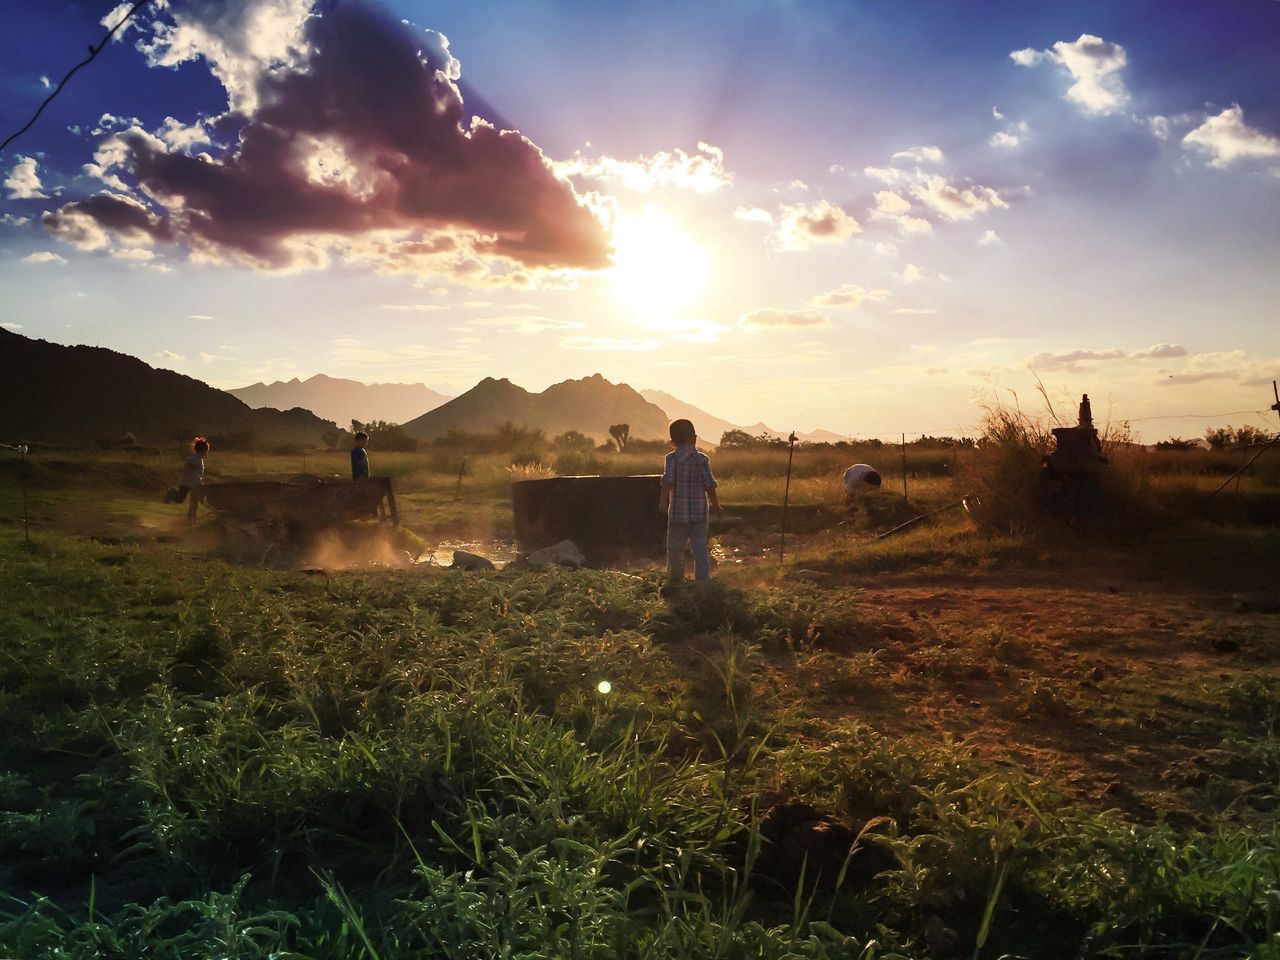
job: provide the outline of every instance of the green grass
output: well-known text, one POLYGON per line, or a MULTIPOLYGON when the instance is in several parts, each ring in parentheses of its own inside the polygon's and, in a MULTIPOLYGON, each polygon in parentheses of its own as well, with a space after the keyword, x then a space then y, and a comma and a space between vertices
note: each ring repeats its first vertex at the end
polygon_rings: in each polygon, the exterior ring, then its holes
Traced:
MULTIPOLYGON (((1280 850, 1274 821, 1176 830, 1065 805, 1049 783, 990 766, 962 745, 887 737, 862 722, 801 716, 770 678, 793 661, 838 650, 864 692, 896 682, 879 654, 907 638, 900 622, 843 594, 796 582, 786 589, 722 582, 661 597, 656 579, 603 571, 471 575, 439 571, 316 578, 176 555, 163 545, 103 545, 47 533, 29 550, 8 530, 0 552, 1 718, 5 725, 0 840, 4 869, 0 946, 7 956, 546 957, 847 957, 1156 955, 1263 956, 1276 945, 1280 850), (802 855, 776 828, 778 796, 824 810, 837 842, 802 855)), ((931 651, 918 683, 942 684, 1032 653, 1014 636, 956 637, 931 651)), ((1274 736, 1273 685, 1242 679, 1207 691, 1225 704, 1242 756, 1264 759, 1256 735, 1274 736)), ((1043 682, 1026 693, 1025 709, 1058 709, 1043 682)), ((883 551, 943 549, 928 537, 883 551)))

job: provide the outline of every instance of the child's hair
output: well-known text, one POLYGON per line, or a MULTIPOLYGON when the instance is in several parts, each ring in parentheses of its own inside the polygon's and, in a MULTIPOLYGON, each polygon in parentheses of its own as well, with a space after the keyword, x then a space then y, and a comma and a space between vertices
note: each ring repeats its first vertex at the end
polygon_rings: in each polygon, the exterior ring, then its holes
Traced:
POLYGON ((209 449, 209 442, 203 437, 197 437, 193 439, 192 448, 194 452, 202 454, 207 453, 209 449))
POLYGON ((696 431, 693 424, 689 419, 682 418, 671 421, 669 431, 671 441, 679 445, 689 443, 693 443, 696 439, 696 431))
POLYGON ((354 436, 354 441, 368 441, 368 434, 363 431, 359 431, 354 436))

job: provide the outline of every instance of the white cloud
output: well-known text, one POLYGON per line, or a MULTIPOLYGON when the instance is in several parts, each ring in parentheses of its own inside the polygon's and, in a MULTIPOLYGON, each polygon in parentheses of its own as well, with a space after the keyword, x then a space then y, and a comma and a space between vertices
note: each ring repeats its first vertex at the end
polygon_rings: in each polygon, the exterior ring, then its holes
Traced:
POLYGON ((185 356, 175 352, 166 349, 157 352, 153 355, 155 359, 165 363, 179 363, 185 361, 185 356))
POLYGON ((989 145, 994 147, 1007 149, 1015 147, 1019 145, 1020 141, 1019 137, 1006 131, 1000 131, 992 135, 989 139, 989 145))
POLYGON ((110 251, 110 256, 113 258, 128 261, 145 263, 154 260, 156 255, 153 251, 142 248, 118 248, 110 251))
POLYGON ((993 230, 987 229, 977 241, 980 246, 999 246, 1004 244, 1003 239, 993 230))
POLYGON ((1192 148, 1209 155, 1209 166, 1222 169, 1241 159, 1266 159, 1280 156, 1280 140, 1244 123, 1243 109, 1237 104, 1225 109, 1218 115, 1207 119, 1201 125, 1184 136, 1182 142, 1185 148, 1192 148))
POLYGON ((810 302, 810 306, 857 309, 866 301, 880 301, 888 298, 889 292, 883 289, 867 289, 854 284, 844 284, 838 288, 814 297, 810 302))
POLYGON ((710 343, 719 341, 722 334, 728 329, 725 325, 717 322, 694 318, 676 317, 666 318, 646 318, 642 324, 649 332, 664 333, 674 340, 696 343, 710 343))
POLYGON ((897 192, 889 190, 875 192, 876 207, 871 211, 871 218, 894 222, 904 234, 931 233, 934 227, 928 220, 908 215, 912 208, 911 203, 897 192))
POLYGON ((1167 140, 1170 132, 1170 125, 1169 118, 1161 115, 1154 115, 1146 119, 1146 124, 1151 133, 1159 140, 1167 140))
POLYGON ((1182 366, 1176 369, 1162 369, 1160 377, 1154 381, 1157 386, 1179 386, 1208 381, 1232 382, 1249 386, 1269 386, 1276 370, 1280 367, 1280 358, 1257 358, 1240 350, 1191 354, 1182 366))
POLYGON ((924 279, 924 275, 920 267, 913 263, 908 263, 905 267, 902 273, 902 278, 904 282, 909 283, 917 282, 924 279))
POLYGON ((620 160, 608 157, 589 158, 578 152, 571 159, 552 163, 553 170, 562 177, 581 176, 597 180, 618 181, 624 188, 646 194, 657 188, 668 187, 690 190, 697 193, 711 193, 732 184, 734 178, 723 168, 723 150, 700 140, 697 146, 699 152, 691 155, 678 148, 670 152, 664 151, 630 160, 620 160))
POLYGON ((30 221, 30 217, 18 216, 9 213, 5 213, 0 218, 0 225, 15 226, 15 227, 24 225, 30 221))
POLYGON ((758 207, 752 206, 738 206, 733 213, 733 217, 738 220, 746 222, 757 222, 769 224, 773 224, 773 216, 768 211, 758 207))
POLYGON ((657 340, 649 340, 603 337, 592 337, 581 336, 567 338, 559 342, 562 349, 615 352, 646 352, 656 350, 662 344, 657 340))
POLYGON ((745 331, 754 332, 769 329, 812 328, 829 326, 832 320, 824 314, 815 310, 785 310, 766 308, 761 308, 742 315, 738 318, 738 326, 745 331))
MULTIPOLYGON (((213 315, 195 314, 190 314, 187 318, 192 320, 203 321, 210 321, 214 319, 213 315)), ((220 346, 219 349, 233 349, 226 346, 220 346)))
POLYGON ((913 196, 949 221, 967 220, 993 207, 1005 209, 1008 205, 993 188, 975 184, 959 187, 950 183, 941 175, 920 173, 910 191, 913 196))
POLYGON ((43 192, 43 186, 39 177, 37 160, 31 157, 20 156, 3 183, 4 188, 9 189, 8 199, 47 199, 48 195, 43 192))
MULTIPOLYGON (((932 315, 938 313, 937 309, 933 308, 900 307, 889 311, 893 315, 932 315)), ((917 348, 913 346, 913 350, 917 348)))
POLYGON ((381 309, 396 312, 439 312, 449 309, 446 305, 438 304, 382 304, 381 309))
POLYGON ((778 229, 768 237, 775 250, 804 251, 815 245, 841 243, 862 230, 859 223, 840 207, 822 199, 813 204, 783 205, 780 209, 778 229))
POLYGON ((548 331, 581 329, 585 325, 579 322, 540 316, 517 315, 477 319, 471 322, 478 325, 493 326, 512 332, 524 335, 533 335, 548 331))
POLYGON ((51 263, 55 263, 61 265, 65 265, 68 261, 59 255, 49 251, 38 251, 21 258, 20 262, 36 264, 51 263))
POLYGON ((1018 65, 1028 67, 1047 61, 1057 64, 1066 70, 1074 81, 1064 96, 1088 113, 1103 115, 1118 112, 1129 101, 1129 93, 1119 73, 1127 65, 1127 54, 1122 46, 1089 34, 1082 34, 1075 42, 1057 41, 1049 50, 1037 51, 1029 48, 1010 52, 1010 58, 1018 65))
POLYGON ((911 174, 906 171, 891 167, 882 167, 866 166, 863 173, 869 177, 890 185, 900 184, 911 180, 911 174))
POLYGON ((22 324, 11 322, 0 322, 0 327, 13 331, 18 331, 25 328, 22 324))
POLYGON ((922 146, 896 152, 891 156, 891 161, 902 160, 909 160, 919 163, 942 163, 945 158, 943 151, 938 146, 922 146))
POLYGON ((1078 349, 1060 353, 1042 352, 1027 359, 1026 363, 1034 369, 1050 370, 1055 369, 1074 370, 1081 363, 1122 360, 1141 360, 1178 358, 1187 356, 1187 349, 1181 345, 1160 343, 1139 351, 1128 352, 1118 348, 1099 350, 1078 349))

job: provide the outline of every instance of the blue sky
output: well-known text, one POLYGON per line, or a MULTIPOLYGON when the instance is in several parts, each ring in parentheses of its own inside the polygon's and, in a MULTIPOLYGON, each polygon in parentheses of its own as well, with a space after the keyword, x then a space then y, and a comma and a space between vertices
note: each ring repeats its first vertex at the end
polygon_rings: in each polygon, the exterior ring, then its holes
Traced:
MULTIPOLYGON (((1215 422, 1267 424, 1272 378, 1280 375, 1277 262, 1280 215, 1280 3, 854 3, 320 3, 304 0, 178 0, 138 18, 0 158, 0 273, 4 324, 28 336, 105 345, 225 387, 321 372, 371 381, 417 381, 458 393, 484 376, 505 376, 532 389, 591 373, 670 392, 732 420, 860 434, 970 430, 991 396, 1033 398, 1037 376, 1063 405, 1087 390, 1100 413, 1131 420, 1146 439, 1196 434, 1215 422)), ((109 20, 112 4, 19 2, 0 46, 0 132, 15 131, 109 20)))

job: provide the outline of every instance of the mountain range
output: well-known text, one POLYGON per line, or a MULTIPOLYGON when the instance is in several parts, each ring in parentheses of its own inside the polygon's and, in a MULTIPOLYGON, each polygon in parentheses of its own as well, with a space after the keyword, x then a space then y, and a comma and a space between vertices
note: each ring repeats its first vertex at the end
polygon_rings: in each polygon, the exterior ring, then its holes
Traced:
POLYGON ((300 408, 284 411, 273 409, 254 410, 237 398, 193 378, 172 371, 156 369, 136 358, 100 347, 62 345, 31 338, 0 328, 0 356, 5 357, 5 374, 0 379, 0 437, 3 441, 91 443, 109 442, 131 433, 138 441, 167 441, 201 434, 211 437, 236 437, 262 444, 304 443, 318 445, 333 425, 300 408))
POLYGON ((452 430, 463 432, 488 432, 507 422, 540 428, 550 437, 571 430, 577 430, 599 441, 608 439, 610 425, 628 423, 632 439, 666 439, 669 419, 665 411, 647 400, 627 384, 613 384, 598 373, 590 377, 560 382, 539 393, 533 393, 505 379, 486 378, 464 394, 404 424, 407 434, 418 439, 433 439, 452 430))
MULTIPOLYGON (((459 397, 449 398, 420 384, 367 384, 323 375, 244 387, 227 393, 177 372, 156 369, 136 358, 100 347, 60 345, 0 329, 0 351, 8 362, 6 376, 0 380, 0 439, 80 443, 108 442, 129 433, 141 441, 165 441, 198 433, 259 444, 320 444, 336 422, 346 425, 352 420, 398 422, 415 439, 433 439, 449 432, 486 433, 507 422, 541 429, 549 438, 574 429, 602 442, 613 424, 626 423, 635 439, 666 439, 669 420, 684 417, 693 421, 703 443, 715 446, 726 431, 741 430, 751 435, 787 436, 762 423, 741 427, 659 390, 638 391, 626 384, 614 384, 599 374, 555 384, 536 394, 505 379, 486 378, 459 397), (284 411, 266 404, 291 405, 284 411)), ((825 430, 798 436, 810 441, 840 439, 825 430)))
POLYGON ((301 407, 346 428, 353 419, 366 423, 374 420, 402 424, 440 406, 452 398, 428 388, 422 383, 365 383, 318 374, 305 380, 294 379, 267 384, 260 382, 227 391, 253 408, 271 407, 282 410, 301 407))

